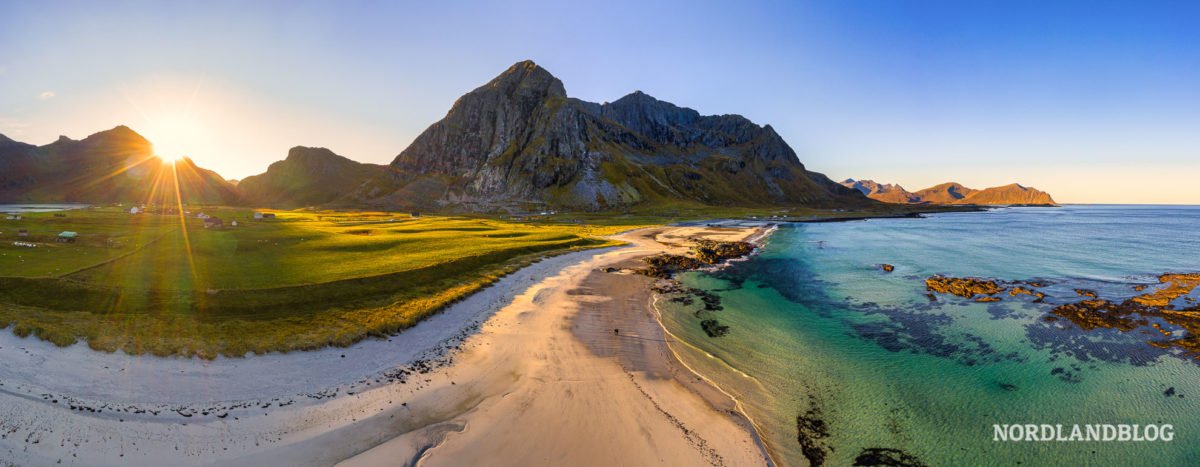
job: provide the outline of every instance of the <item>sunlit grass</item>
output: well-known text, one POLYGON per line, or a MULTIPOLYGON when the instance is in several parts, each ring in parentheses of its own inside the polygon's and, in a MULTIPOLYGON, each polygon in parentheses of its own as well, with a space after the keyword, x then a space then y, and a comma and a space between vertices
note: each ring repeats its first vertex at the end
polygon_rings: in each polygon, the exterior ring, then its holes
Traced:
POLYGON ((236 356, 249 352, 288 351, 351 344, 366 337, 393 334, 522 266, 550 254, 614 244, 594 236, 614 233, 632 226, 536 225, 505 222, 493 219, 430 217, 417 218, 387 213, 337 213, 281 212, 274 221, 253 220, 249 209, 193 208, 181 227, 177 215, 132 215, 112 209, 70 212, 65 219, 40 213, 10 226, 29 229, 41 247, 27 250, 11 246, 14 233, 0 233, 0 320, 20 335, 34 335, 65 346, 82 339, 98 350, 165 355, 236 356), (204 229, 194 215, 200 211, 240 225, 219 230, 204 229), (82 235, 76 244, 55 244, 52 237, 62 230, 76 230, 82 235))

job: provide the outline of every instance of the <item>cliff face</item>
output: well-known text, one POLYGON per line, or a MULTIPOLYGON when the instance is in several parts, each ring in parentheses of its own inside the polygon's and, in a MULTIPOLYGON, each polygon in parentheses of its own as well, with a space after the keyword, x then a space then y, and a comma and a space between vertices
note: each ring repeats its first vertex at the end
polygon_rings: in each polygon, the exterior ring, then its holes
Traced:
POLYGON ((213 172, 198 167, 191 160, 185 159, 172 164, 164 162, 154 155, 152 144, 137 133, 125 126, 118 126, 77 141, 63 136, 53 143, 40 147, 16 142, 0 136, 0 201, 35 202, 74 202, 97 203, 124 202, 158 202, 157 198, 169 194, 170 202, 174 202, 175 180, 178 180, 179 193, 184 202, 197 203, 232 204, 239 202, 238 193, 232 185, 213 172))
POLYGON ((346 198, 363 188, 364 184, 387 173, 387 167, 382 165, 360 163, 338 155, 325 148, 311 148, 298 146, 289 150, 287 158, 270 165, 264 174, 247 177, 237 184, 247 203, 256 206, 267 206, 286 209, 308 206, 324 205, 353 204, 353 199, 346 198))
POLYGON ((807 171, 794 152, 771 127, 757 125, 738 115, 708 116, 636 92, 611 103, 599 104, 568 98, 562 83, 541 67, 529 61, 516 64, 490 82, 459 98, 444 119, 433 124, 391 162, 394 169, 388 178, 372 183, 360 196, 388 204, 461 204, 489 207, 526 203, 572 208, 603 209, 636 205, 686 203, 751 206, 774 205, 838 206, 871 204, 869 200, 817 173, 807 171))
POLYGON ((914 192, 909 192, 899 185, 889 184, 880 184, 871 180, 858 180, 848 179, 840 183, 845 186, 858 190, 870 198, 889 203, 906 204, 964 204, 987 205, 1027 204, 1036 205, 1052 205, 1056 204, 1050 194, 1014 183, 1009 185, 976 190, 954 182, 945 183, 914 192))

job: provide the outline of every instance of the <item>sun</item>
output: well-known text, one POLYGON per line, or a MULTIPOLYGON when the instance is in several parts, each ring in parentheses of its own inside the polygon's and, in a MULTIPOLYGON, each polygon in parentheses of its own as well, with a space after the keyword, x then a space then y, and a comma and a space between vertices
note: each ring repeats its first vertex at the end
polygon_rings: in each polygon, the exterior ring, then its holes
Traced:
POLYGON ((153 144, 155 154, 165 162, 173 163, 187 157, 192 157, 191 150, 203 144, 207 133, 203 123, 185 113, 168 113, 157 116, 151 120, 144 136, 153 144))

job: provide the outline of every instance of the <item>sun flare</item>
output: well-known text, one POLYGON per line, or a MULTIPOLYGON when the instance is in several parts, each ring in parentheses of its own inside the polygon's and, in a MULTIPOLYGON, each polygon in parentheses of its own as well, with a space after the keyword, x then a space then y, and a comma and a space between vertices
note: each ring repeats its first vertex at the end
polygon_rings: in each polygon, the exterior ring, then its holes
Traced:
POLYGON ((191 149, 202 143, 205 138, 206 128, 201 122, 185 113, 163 115, 153 119, 145 132, 146 136, 154 145, 155 154, 164 161, 173 163, 186 157, 192 157, 191 149))

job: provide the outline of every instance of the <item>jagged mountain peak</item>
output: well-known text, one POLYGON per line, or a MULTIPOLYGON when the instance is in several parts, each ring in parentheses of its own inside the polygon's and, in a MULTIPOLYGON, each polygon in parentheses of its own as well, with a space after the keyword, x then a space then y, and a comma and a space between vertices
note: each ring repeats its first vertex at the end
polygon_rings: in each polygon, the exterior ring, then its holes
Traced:
POLYGON ((558 97, 566 97, 566 92, 562 82, 548 71, 531 60, 524 60, 513 65, 483 86, 476 89, 473 93, 493 91, 498 91, 509 96, 521 95, 527 97, 541 98, 558 97))
POLYGON ((406 204, 433 196, 437 204, 473 205, 478 209, 493 209, 506 204, 541 204, 574 208, 604 209, 648 202, 755 205, 864 203, 864 198, 816 173, 807 172, 790 147, 771 127, 762 127, 738 115, 703 116, 693 109, 677 106, 638 91, 610 103, 600 104, 567 98, 561 82, 532 61, 517 63, 488 83, 459 98, 443 120, 434 123, 393 160, 390 182, 372 184, 372 191, 386 185, 392 193, 373 197, 379 204, 406 204))

